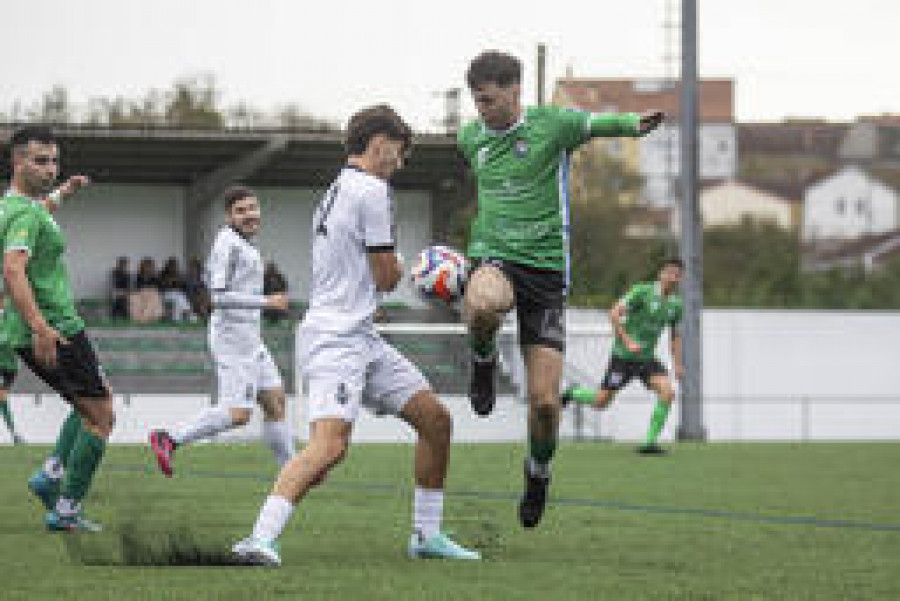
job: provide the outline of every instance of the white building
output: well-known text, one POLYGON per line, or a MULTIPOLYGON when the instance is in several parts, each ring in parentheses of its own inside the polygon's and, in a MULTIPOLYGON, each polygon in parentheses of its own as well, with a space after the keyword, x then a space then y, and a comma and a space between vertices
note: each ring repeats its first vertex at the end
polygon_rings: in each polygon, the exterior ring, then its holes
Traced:
POLYGON ((795 225, 793 200, 739 181, 725 180, 704 188, 700 191, 699 200, 704 227, 735 225, 746 219, 759 222, 770 222, 783 229, 792 229, 795 225))
POLYGON ((887 232, 900 226, 899 198, 897 191, 858 167, 846 166, 809 187, 805 192, 803 201, 802 238, 807 242, 848 239, 887 232))

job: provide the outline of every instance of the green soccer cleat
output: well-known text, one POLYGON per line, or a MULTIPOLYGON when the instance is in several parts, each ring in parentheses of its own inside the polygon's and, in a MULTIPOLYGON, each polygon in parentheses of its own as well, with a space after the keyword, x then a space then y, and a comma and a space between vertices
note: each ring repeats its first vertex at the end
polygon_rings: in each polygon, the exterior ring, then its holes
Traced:
POLYGON ((41 502, 46 509, 51 511, 55 508, 60 488, 60 479, 50 479, 43 470, 37 470, 28 480, 28 488, 41 502))
POLYGON ((637 448, 636 452, 641 455, 662 456, 668 455, 669 451, 655 443, 648 443, 637 448))
POLYGON ((84 518, 80 510, 76 513, 72 515, 64 515, 54 510, 47 512, 45 519, 45 523, 48 531, 55 532, 68 532, 77 531, 95 533, 102 531, 102 527, 98 524, 84 518))
POLYGON ((232 552, 239 560, 242 563, 249 566, 270 567, 280 567, 282 564, 279 552, 279 544, 275 541, 270 541, 257 538, 251 536, 235 544, 232 548, 232 552))
POLYGON ((411 535, 408 551, 409 557, 413 559, 452 559, 477 560, 481 558, 480 554, 476 551, 466 549, 452 540, 444 534, 439 532, 426 540, 417 532, 411 535))

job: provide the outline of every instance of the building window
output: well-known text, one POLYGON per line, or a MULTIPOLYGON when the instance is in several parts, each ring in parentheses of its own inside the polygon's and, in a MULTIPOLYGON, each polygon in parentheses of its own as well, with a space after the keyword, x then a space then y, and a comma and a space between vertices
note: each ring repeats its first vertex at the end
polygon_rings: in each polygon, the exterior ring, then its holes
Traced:
POLYGON ((843 197, 839 197, 836 202, 836 213, 839 215, 844 215, 846 210, 846 201, 843 197))
POLYGON ((861 199, 858 199, 856 204, 857 214, 861 216, 866 214, 866 203, 864 199, 860 198, 861 199))
POLYGON ((727 153, 729 150, 729 145, 728 141, 723 140, 718 142, 718 152, 721 153, 727 153))

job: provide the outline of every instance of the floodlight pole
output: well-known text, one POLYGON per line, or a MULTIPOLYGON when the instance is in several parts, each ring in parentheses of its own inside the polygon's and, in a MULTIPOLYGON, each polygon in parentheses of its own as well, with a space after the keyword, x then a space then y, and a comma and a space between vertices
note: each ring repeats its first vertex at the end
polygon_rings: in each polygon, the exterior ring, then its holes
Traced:
POLYGON ((697 62, 697 13, 696 0, 682 0, 682 58, 681 81, 681 246, 685 269, 682 287, 684 306, 682 330, 682 356, 684 364, 684 375, 681 388, 680 421, 677 433, 678 438, 684 440, 705 440, 706 434, 703 419, 702 338, 701 322, 703 305, 702 226, 698 208, 697 182, 698 174, 698 103, 697 62))

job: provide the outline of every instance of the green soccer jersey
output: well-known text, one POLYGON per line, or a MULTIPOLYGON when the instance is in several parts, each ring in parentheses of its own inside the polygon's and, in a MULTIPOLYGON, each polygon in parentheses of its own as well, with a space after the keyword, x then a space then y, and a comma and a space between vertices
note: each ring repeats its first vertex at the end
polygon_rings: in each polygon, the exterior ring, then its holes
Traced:
MULTIPOLYGON (((3 335, 2 328, 0 328, 0 373, 16 373, 18 369, 18 363, 16 355, 12 346, 6 342, 3 335)), ((0 324, 3 323, 4 310, 0 310, 0 324)))
POLYGON ((640 117, 635 113, 601 115, 549 106, 526 108, 519 122, 503 132, 490 130, 480 119, 468 123, 458 132, 458 145, 477 178, 478 213, 472 225, 468 255, 474 258, 498 258, 534 267, 568 272, 568 245, 569 215, 567 177, 570 152, 591 138, 602 136, 639 136, 640 117))
MULTIPOLYGON (((5 253, 14 250, 28 251, 29 259, 26 271, 38 308, 49 325, 65 336, 73 336, 85 327, 75 308, 73 295, 63 255, 66 247, 64 236, 54 219, 43 205, 28 198, 17 196, 8 196, 0 207, 0 239, 5 253)), ((4 313, 1 338, 14 348, 31 346, 31 330, 10 298, 4 313)))
POLYGON ((641 346, 641 352, 631 353, 617 334, 615 338, 612 355, 619 358, 632 361, 654 360, 655 356, 655 348, 665 326, 676 326, 681 320, 683 309, 683 301, 676 292, 663 297, 658 282, 635 284, 621 300, 626 310, 624 321, 624 328, 627 335, 641 346))

